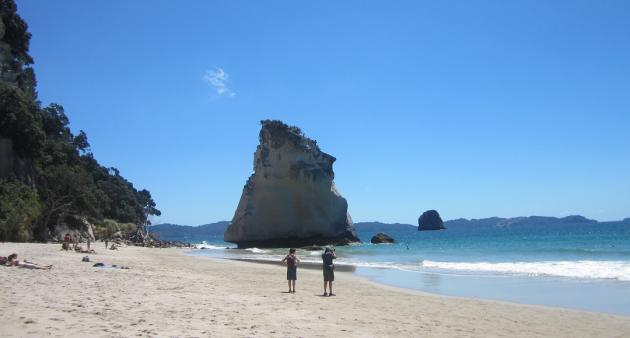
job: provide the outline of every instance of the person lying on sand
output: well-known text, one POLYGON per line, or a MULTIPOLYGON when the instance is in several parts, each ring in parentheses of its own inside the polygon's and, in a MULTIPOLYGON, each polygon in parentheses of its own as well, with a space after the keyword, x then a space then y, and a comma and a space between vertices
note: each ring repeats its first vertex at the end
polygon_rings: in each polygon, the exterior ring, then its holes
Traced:
POLYGON ((7 260, 6 265, 9 266, 13 266, 22 268, 35 269, 51 269, 53 265, 42 265, 26 261, 20 262, 17 258, 19 257, 18 256, 15 252, 7 257, 7 260))
POLYGON ((76 252, 83 253, 91 253, 95 254, 96 253, 94 249, 89 249, 85 250, 81 247, 83 246, 77 246, 75 249, 76 252))

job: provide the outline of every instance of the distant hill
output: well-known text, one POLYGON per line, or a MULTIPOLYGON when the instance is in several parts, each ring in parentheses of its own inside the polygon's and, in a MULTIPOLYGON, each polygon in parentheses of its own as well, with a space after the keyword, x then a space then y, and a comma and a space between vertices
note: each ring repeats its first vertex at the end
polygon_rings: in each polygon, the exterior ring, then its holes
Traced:
MULTIPOLYGON (((559 218, 555 217, 534 216, 507 218, 494 217, 479 219, 467 219, 461 218, 444 222, 444 226, 448 229, 464 228, 469 229, 496 228, 515 228, 531 226, 549 226, 583 224, 596 224, 601 222, 577 215, 559 218)), ((219 222, 196 226, 179 225, 166 223, 150 226, 149 231, 158 235, 160 239, 169 240, 175 240, 195 243, 204 240, 223 238, 223 234, 230 223, 228 220, 219 222)), ((396 223, 391 224, 379 222, 359 222, 354 224, 357 232, 370 232, 374 233, 381 232, 417 231, 417 225, 396 223)), ((627 218, 619 222, 630 223, 630 218, 627 218)))
MULTIPOLYGON (((507 218, 494 217, 479 219, 467 219, 461 218, 444 222, 445 228, 457 228, 461 227, 474 228, 504 227, 507 228, 513 227, 549 225, 550 226, 564 224, 572 224, 597 223, 597 221, 581 216, 575 215, 559 218, 555 217, 535 216, 507 218)), ((416 225, 396 223, 392 224, 377 222, 359 222, 354 224, 357 231, 368 232, 381 232, 394 231, 417 230, 418 226, 416 225)))
POLYGON ((524 217, 504 218, 495 217, 479 219, 466 219, 462 218, 453 220, 446 221, 444 224, 447 228, 464 226, 469 227, 515 227, 541 225, 548 225, 550 226, 564 224, 573 224, 598 223, 598 221, 586 218, 587 217, 576 215, 559 218, 555 217, 535 216, 524 217))
POLYGON ((214 223, 206 224, 198 226, 179 225, 166 223, 150 226, 148 230, 152 233, 157 234, 160 239, 167 240, 176 240, 186 242, 199 242, 206 239, 215 238, 219 236, 222 238, 223 234, 230 223, 229 221, 222 221, 214 223))

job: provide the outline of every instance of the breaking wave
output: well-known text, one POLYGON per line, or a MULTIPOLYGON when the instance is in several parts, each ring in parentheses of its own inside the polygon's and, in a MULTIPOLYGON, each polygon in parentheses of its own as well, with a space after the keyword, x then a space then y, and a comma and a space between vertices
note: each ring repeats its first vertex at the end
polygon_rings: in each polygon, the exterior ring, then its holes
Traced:
POLYGON ((630 281, 630 262, 624 261, 591 261, 587 260, 577 261, 553 261, 531 262, 503 262, 499 263, 483 262, 443 262, 426 260, 422 262, 422 267, 429 268, 442 269, 460 271, 497 273, 520 274, 534 276, 550 276, 591 279, 611 279, 623 281, 630 281))

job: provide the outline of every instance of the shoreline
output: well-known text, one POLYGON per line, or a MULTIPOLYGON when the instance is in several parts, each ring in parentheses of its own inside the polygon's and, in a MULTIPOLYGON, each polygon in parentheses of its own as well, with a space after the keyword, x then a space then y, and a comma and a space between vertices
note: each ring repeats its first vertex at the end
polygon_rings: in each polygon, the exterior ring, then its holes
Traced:
POLYGON ((181 249, 126 247, 113 251, 94 245, 98 253, 90 256, 92 263, 81 263, 82 254, 62 252, 57 244, 30 244, 0 243, 0 255, 17 252, 21 258, 54 265, 53 270, 31 270, 0 266, 0 279, 4 289, 0 296, 0 319, 3 323, 0 330, 4 337, 55 335, 64 336, 293 336, 322 337, 334 335, 354 336, 506 337, 621 337, 630 332, 630 317, 557 308, 445 296, 387 286, 341 270, 334 284, 336 297, 321 297, 323 286, 320 272, 309 269, 298 269, 297 294, 286 294, 286 270, 279 266, 204 257, 190 257, 181 249), (93 268, 93 262, 129 266, 129 270, 93 268))
MULTIPOLYGON (((355 275, 380 285, 386 285, 408 290, 414 290, 436 295, 522 304, 626 316, 630 316, 630 282, 604 279, 586 279, 557 276, 536 276, 521 274, 494 274, 432 269, 422 270, 409 270, 380 264, 374 265, 363 265, 341 259, 336 265, 336 271, 351 272, 355 275)), ((279 266, 284 266, 280 262, 281 256, 276 253, 271 254, 267 253, 260 257, 254 257, 249 253, 239 250, 185 250, 184 254, 194 257, 205 257, 279 266)), ((321 271, 321 262, 311 255, 303 254, 300 268, 321 271)), ((257 251, 253 251, 255 256, 257 251)))

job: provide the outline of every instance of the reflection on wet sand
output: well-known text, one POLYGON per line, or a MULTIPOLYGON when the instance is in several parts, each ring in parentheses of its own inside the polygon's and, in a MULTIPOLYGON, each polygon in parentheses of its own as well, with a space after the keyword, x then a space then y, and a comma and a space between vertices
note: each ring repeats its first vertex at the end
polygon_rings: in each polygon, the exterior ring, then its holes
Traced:
MULTIPOLYGON (((280 261, 263 260, 240 258, 233 258, 233 260, 265 264, 279 265, 284 266, 284 264, 280 261)), ((299 265, 300 268, 320 270, 322 267, 322 263, 316 262, 306 262, 302 261, 299 265)), ((355 266, 342 264, 335 264, 335 271, 351 272, 355 272, 356 268, 355 266)))
POLYGON ((426 290, 431 290, 438 293, 441 285, 441 276, 440 274, 432 273, 421 273, 423 274, 418 274, 421 280, 421 282, 423 286, 426 290))

